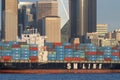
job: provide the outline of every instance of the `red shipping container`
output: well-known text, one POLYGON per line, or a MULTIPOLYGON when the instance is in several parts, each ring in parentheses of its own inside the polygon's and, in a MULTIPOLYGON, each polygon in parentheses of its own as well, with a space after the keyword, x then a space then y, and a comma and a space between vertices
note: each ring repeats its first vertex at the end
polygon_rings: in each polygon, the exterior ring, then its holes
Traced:
POLYGON ((112 52, 112 56, 119 56, 119 52, 112 52))
POLYGON ((12 45, 12 48, 20 48, 20 45, 18 44, 19 45, 15 44, 17 45, 12 45))
POLYGON ((29 50, 38 50, 38 48, 36 47, 30 47, 29 50))
POLYGON ((68 45, 70 46, 64 46, 65 49, 71 49, 72 47, 72 45, 68 45))
POLYGON ((2 56, 2 59, 6 61, 8 61, 12 60, 12 56, 2 56))
POLYGON ((73 58, 67 57, 63 59, 66 61, 73 61, 75 59, 73 58))
POLYGON ((97 51, 96 54, 99 55, 104 55, 104 52, 101 52, 97 51))
POLYGON ((117 50, 117 47, 112 47, 113 50, 117 50))
POLYGON ((30 60, 30 62, 38 62, 38 60, 30 60))
POLYGON ((84 61, 86 59, 84 58, 80 58, 76 57, 72 59, 74 60, 72 61, 84 61))
POLYGON ((58 46, 62 46, 62 43, 60 42, 55 42, 57 43, 53 43, 54 48, 55 47, 58 46))
POLYGON ((79 61, 85 61, 85 58, 80 58, 79 61))
POLYGON ((30 58, 30 62, 37 62, 38 61, 38 57, 36 56, 31 56, 30 58))
POLYGON ((38 57, 36 56, 30 56, 30 60, 38 60, 38 57))
POLYGON ((4 49, 2 48, 4 47, 0 46, 0 50, 4 49))
POLYGON ((97 52, 86 52, 86 55, 96 55, 97 52))
POLYGON ((104 58, 105 61, 112 61, 112 59, 110 58, 104 58))
POLYGON ((75 57, 74 56, 73 61, 79 61, 80 59, 81 58, 75 57))

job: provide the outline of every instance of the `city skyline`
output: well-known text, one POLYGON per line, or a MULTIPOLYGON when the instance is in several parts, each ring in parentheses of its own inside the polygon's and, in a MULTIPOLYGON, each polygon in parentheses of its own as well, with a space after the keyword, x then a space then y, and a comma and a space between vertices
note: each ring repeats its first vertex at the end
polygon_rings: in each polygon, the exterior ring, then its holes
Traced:
POLYGON ((86 0, 70 0, 69 5, 70 5, 70 9, 68 10, 70 10, 69 15, 70 13, 70 23, 71 33, 71 37, 81 37, 86 36, 84 35, 88 32, 96 32, 96 7, 97 3, 96 5, 96 0, 90 0, 92 1, 86 0))
MULTIPOLYGON (((108 24, 109 31, 111 31, 119 28, 120 26, 120 22, 119 24, 120 18, 120 11, 116 9, 119 8, 120 6, 119 3, 120 5, 120 0, 115 0, 117 1, 111 0, 109 0, 109 4, 107 4, 108 0, 98 0, 97 3, 97 23, 100 24, 108 24)), ((65 19, 61 21, 64 22, 65 22, 67 18, 65 15, 61 15, 66 17, 65 18, 65 19)), ((23 1, 34 1, 32 0, 20 0, 23 1)), ((33 0, 36 1, 38 0, 33 0)), ((1 11, 0 14, 1 16, 1 11)), ((1 25, 1 20, 0 23, 1 25)), ((57 0, 59 1, 61 0, 57 0)), ((0 3, 1 5, 1 1, 0 3)), ((66 5, 65 6, 66 8, 66 5)), ((65 14, 65 11, 64 12, 65 14)))

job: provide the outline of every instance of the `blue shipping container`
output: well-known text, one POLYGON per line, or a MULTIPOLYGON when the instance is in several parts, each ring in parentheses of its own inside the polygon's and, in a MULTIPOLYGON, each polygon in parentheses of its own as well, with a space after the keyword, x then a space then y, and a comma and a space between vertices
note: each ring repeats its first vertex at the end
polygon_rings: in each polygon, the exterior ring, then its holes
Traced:
POLYGON ((112 56, 112 60, 114 61, 118 61, 119 59, 119 57, 117 56, 112 56))
POLYGON ((28 56, 38 56, 38 54, 31 54, 28 56))
POLYGON ((21 57, 20 60, 29 60, 29 57, 21 57))
POLYGON ((33 47, 38 47, 38 45, 36 44, 31 44, 28 46, 33 47))

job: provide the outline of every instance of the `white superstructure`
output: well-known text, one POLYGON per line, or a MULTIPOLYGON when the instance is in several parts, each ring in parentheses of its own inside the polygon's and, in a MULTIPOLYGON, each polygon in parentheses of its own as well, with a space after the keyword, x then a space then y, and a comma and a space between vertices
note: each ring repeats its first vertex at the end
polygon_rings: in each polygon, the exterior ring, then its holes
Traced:
POLYGON ((24 32, 22 35, 21 39, 17 40, 20 42, 27 42, 27 44, 38 44, 39 51, 43 51, 42 50, 44 46, 44 43, 46 36, 41 36, 37 31, 37 29, 35 29, 31 28, 33 29, 28 29, 25 31, 24 32))

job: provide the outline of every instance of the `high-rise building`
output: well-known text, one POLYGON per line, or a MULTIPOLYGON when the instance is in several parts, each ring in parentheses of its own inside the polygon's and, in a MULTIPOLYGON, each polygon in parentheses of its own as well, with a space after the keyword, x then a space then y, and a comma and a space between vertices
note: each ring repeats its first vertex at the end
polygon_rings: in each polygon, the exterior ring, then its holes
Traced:
POLYGON ((98 35, 102 36, 106 36, 105 35, 108 31, 108 24, 97 24, 97 31, 98 35))
POLYGON ((22 26, 23 32, 25 30, 27 26, 31 26, 36 27, 36 17, 35 19, 36 15, 36 10, 35 3, 33 2, 19 2, 18 7, 18 24, 22 26), (34 5, 34 8, 31 6, 34 5))
POLYGON ((43 24, 42 20, 44 17, 49 16, 58 16, 58 1, 56 0, 39 0, 37 3, 37 19, 38 23, 37 27, 39 32, 42 34, 43 33, 42 30, 43 29, 42 22, 43 24))
POLYGON ((69 0, 70 9, 69 7, 70 11, 70 19, 71 31, 71 35, 70 33, 71 37, 78 37, 82 38, 80 37, 86 35, 87 32, 95 32, 96 30, 96 0, 69 0))
POLYGON ((47 16, 49 17, 45 17, 43 20, 43 24, 44 30, 43 30, 45 35, 47 36, 46 42, 61 42, 61 18, 57 16, 47 16))
POLYGON ((18 29, 18 0, 2 0, 2 39, 4 39, 6 41, 15 41, 16 40, 18 35, 17 36, 18 32, 17 29, 18 31, 17 27, 18 29))

